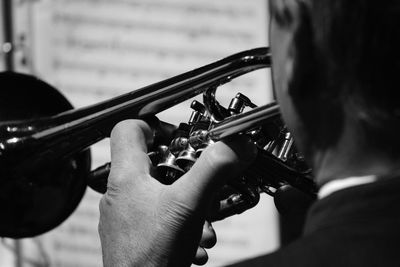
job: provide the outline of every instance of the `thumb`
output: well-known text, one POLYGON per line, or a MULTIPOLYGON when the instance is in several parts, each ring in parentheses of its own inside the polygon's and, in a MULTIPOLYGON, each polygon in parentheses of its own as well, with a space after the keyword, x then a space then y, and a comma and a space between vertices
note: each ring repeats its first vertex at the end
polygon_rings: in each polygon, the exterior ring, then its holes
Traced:
POLYGON ((174 190, 177 190, 176 194, 183 198, 182 200, 193 209, 197 208, 203 203, 208 203, 207 199, 211 199, 215 192, 219 190, 222 185, 226 183, 229 178, 238 177, 252 162, 255 158, 257 151, 256 146, 248 137, 242 136, 237 138, 221 141, 209 146, 201 155, 200 157, 189 171, 174 183, 174 190))
POLYGON ((123 188, 128 183, 135 183, 142 177, 150 172, 151 163, 147 155, 147 144, 152 141, 152 133, 150 127, 145 122, 138 120, 124 120, 126 121, 119 122, 113 129, 111 133, 110 144, 111 142, 111 169, 108 181, 108 185, 112 185, 123 188), (131 178, 135 176, 135 180, 131 178))

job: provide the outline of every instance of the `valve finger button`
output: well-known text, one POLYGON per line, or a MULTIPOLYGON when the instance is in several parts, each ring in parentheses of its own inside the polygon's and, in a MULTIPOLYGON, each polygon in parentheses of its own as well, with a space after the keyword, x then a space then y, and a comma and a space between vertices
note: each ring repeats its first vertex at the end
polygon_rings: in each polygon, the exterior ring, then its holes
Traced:
POLYGON ((159 163, 157 165, 157 171, 159 179, 158 179, 161 183, 166 184, 171 184, 185 173, 176 163, 176 158, 170 151, 166 146, 163 146, 159 148, 159 152, 161 155, 161 159, 159 163))
POLYGON ((177 166, 172 165, 168 166, 163 165, 159 165, 157 168, 158 176, 161 177, 159 180, 161 183, 168 185, 172 184, 174 182, 182 176, 182 175, 186 172, 177 166))
POLYGON ((190 146, 189 145, 187 149, 182 151, 176 159, 176 164, 182 169, 186 172, 192 167, 195 162, 197 158, 196 155, 196 151, 190 146))

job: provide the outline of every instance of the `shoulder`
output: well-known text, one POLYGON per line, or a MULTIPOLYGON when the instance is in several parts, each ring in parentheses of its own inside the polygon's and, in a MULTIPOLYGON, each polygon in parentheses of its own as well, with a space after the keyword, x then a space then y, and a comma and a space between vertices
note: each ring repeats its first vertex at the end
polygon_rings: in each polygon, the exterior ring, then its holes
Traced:
POLYGON ((356 234, 353 235, 351 228, 339 228, 325 229, 302 238, 280 249, 273 253, 231 265, 228 267, 244 267, 248 266, 257 267, 303 267, 330 267, 345 266, 358 267, 400 266, 400 259, 397 257, 395 249, 388 249, 388 246, 397 247, 390 242, 385 245, 383 244, 389 240, 377 240, 373 238, 366 239, 356 234))

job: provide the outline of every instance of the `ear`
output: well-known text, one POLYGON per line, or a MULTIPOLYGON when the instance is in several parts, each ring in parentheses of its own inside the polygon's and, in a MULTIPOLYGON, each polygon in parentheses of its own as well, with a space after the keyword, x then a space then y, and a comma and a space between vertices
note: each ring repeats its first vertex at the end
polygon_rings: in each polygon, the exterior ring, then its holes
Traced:
POLYGON ((288 85, 293 75, 296 53, 296 46, 295 41, 297 29, 301 23, 300 6, 297 0, 270 0, 270 12, 271 16, 270 31, 270 43, 273 59, 273 67, 275 87, 279 98, 279 92, 283 92, 287 94, 289 89, 288 85))
POLYGON ((303 14, 302 14, 301 10, 306 4, 304 0, 269 0, 270 5, 269 6, 270 10, 271 18, 276 21, 279 26, 287 28, 289 30, 293 30, 297 28, 301 22, 303 14))
MULTIPOLYGON (((300 64, 299 59, 307 58, 310 51, 307 47, 311 40, 309 34, 303 31, 307 28, 309 28, 309 18, 307 13, 306 3, 302 0, 270 0, 271 20, 270 34, 271 40, 270 40, 275 70, 278 72, 276 76, 276 81, 284 85, 288 85, 295 75, 302 73, 295 64, 300 64)), ((289 86, 282 86, 279 89, 289 94, 288 90, 290 90, 289 86)))

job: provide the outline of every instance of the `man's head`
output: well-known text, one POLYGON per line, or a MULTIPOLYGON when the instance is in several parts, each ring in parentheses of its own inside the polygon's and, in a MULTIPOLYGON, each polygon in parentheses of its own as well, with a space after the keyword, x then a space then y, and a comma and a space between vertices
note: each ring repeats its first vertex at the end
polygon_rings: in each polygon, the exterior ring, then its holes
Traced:
POLYGON ((400 87, 400 2, 392 0, 378 2, 370 0, 270 0, 271 24, 271 45, 274 65, 273 70, 274 84, 286 123, 294 133, 300 149, 310 156, 335 146, 349 126, 359 134, 357 142, 386 153, 392 156, 398 156, 399 141, 396 140, 400 134, 400 102, 398 98, 400 87))

